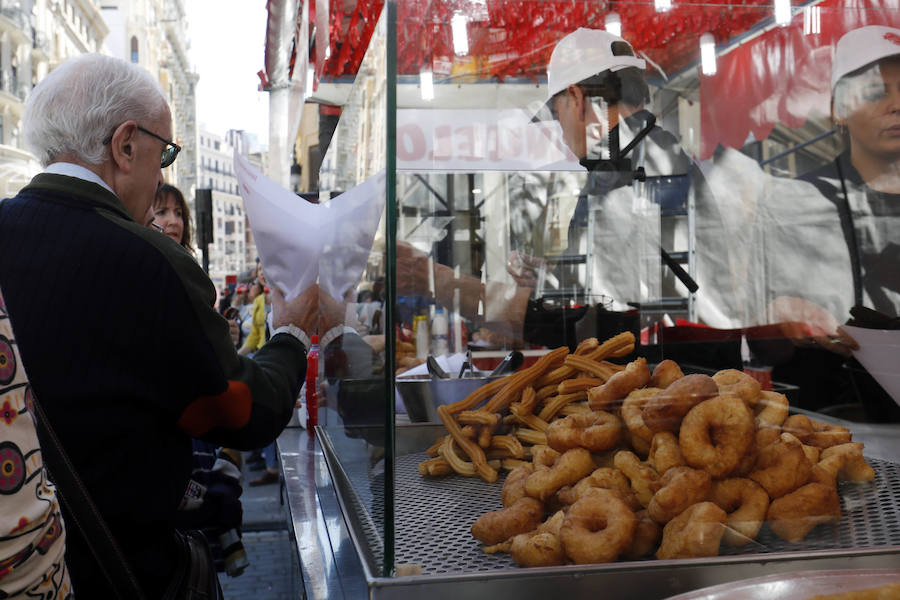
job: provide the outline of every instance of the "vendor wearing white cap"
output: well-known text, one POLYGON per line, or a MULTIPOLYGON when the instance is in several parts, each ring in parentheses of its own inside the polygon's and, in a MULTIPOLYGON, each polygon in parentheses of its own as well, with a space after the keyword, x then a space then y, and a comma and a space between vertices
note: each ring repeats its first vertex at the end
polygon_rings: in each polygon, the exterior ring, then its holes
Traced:
POLYGON ((832 162, 801 178, 814 184, 837 207, 844 237, 850 256, 854 282, 853 303, 875 309, 890 316, 897 316, 900 309, 900 29, 882 26, 867 26, 848 32, 838 41, 832 69, 832 116, 849 147, 832 162))
POLYGON ((721 220, 716 204, 699 169, 684 152, 676 136, 655 124, 656 119, 644 106, 650 100, 649 89, 644 77, 645 60, 638 58, 629 42, 604 30, 580 28, 564 36, 554 48, 547 66, 548 100, 536 119, 554 119, 559 123, 565 143, 591 173, 582 191, 569 227, 569 254, 594 256, 590 274, 586 281, 565 281, 565 274, 557 274, 564 289, 590 284, 592 294, 613 297, 615 310, 624 310, 633 302, 643 303, 685 295, 685 290, 670 269, 659 270, 661 251, 667 240, 684 239, 688 232, 673 230, 685 223, 660 220, 660 208, 686 208, 692 196, 696 210, 697 279, 691 280, 683 271, 678 277, 685 286, 699 283, 698 312, 700 320, 715 307, 704 299, 703 275, 727 268, 718 263, 723 255, 717 251, 721 220), (647 181, 633 189, 635 179, 647 181), (593 238, 587 240, 587 231, 593 229, 593 238), (641 140, 629 150, 629 145, 636 139, 641 140))

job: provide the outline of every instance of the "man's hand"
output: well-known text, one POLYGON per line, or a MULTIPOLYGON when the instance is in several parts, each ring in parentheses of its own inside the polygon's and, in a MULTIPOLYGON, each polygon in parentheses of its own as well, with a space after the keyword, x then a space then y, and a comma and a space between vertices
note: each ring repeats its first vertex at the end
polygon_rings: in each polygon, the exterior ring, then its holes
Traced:
POLYGON ((795 297, 781 296, 770 302, 770 310, 775 321, 780 327, 782 334, 799 346, 811 347, 817 346, 840 355, 849 356, 857 343, 838 327, 838 321, 822 307, 806 299, 795 297))
POLYGON ((276 286, 271 286, 270 295, 272 300, 273 322, 274 329, 291 323, 311 336, 316 332, 317 323, 319 315, 319 288, 318 284, 313 284, 298 296, 289 302, 286 302, 282 293, 276 286))
POLYGON ((546 263, 543 259, 535 257, 515 251, 511 251, 509 257, 507 271, 519 286, 533 288, 537 287, 538 273, 546 268, 546 263))
POLYGON ((319 327, 319 331, 323 335, 335 327, 339 326, 344 324, 346 312, 346 305, 334 299, 319 287, 319 298, 318 296, 320 314, 319 327))
POLYGON ((429 295, 429 276, 428 272, 429 264, 428 257, 410 244, 398 241, 396 245, 396 289, 398 295, 429 295))

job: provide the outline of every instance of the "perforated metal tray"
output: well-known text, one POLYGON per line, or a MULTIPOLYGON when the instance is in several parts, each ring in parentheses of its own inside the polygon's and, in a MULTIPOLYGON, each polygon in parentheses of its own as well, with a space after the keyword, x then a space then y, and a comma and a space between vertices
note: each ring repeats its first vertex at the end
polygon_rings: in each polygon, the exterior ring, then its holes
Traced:
MULTIPOLYGON (((501 480, 492 485, 478 479, 453 476, 437 479, 425 479, 418 474, 416 465, 429 457, 424 454, 399 456, 396 466, 396 559, 398 563, 413 563, 421 565, 425 574, 446 574, 514 568, 514 564, 507 554, 487 555, 481 551, 481 545, 470 533, 471 524, 483 513, 501 508, 500 497, 501 480)), ((838 525, 819 525, 800 543, 786 543, 764 527, 755 543, 741 549, 722 546, 722 555, 756 556, 764 554, 888 546, 900 546, 900 464, 869 459, 876 472, 876 481, 866 484, 839 483, 843 517, 838 525)))
POLYGON ((868 458, 876 474, 875 481, 867 484, 839 484, 843 517, 838 525, 819 525, 801 543, 786 543, 764 527, 755 543, 741 549, 722 547, 722 556, 710 559, 620 561, 611 564, 521 569, 505 554, 486 555, 470 532, 471 523, 483 513, 500 508, 500 491, 503 479, 491 485, 479 479, 456 476, 424 478, 418 474, 417 465, 428 457, 424 452, 398 456, 395 467, 395 564, 419 565, 422 577, 379 578, 383 554, 384 508, 382 475, 363 465, 330 463, 345 481, 338 486, 344 512, 360 555, 369 567, 372 598, 405 598, 409 597, 454 598, 460 593, 488 598, 528 584, 535 593, 541 587, 552 593, 553 586, 564 585, 571 598, 590 597, 579 595, 613 580, 627 592, 609 591, 608 598, 657 598, 707 585, 770 573, 812 568, 887 568, 900 563, 900 464, 868 458), (476 593, 470 586, 475 581, 482 589, 476 593))

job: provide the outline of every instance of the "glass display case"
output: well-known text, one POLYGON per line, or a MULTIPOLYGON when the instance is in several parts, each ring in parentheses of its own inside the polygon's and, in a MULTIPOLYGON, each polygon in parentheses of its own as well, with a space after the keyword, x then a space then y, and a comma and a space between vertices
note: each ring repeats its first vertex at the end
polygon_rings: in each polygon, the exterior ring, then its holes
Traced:
MULTIPOLYGON (((372 598, 479 597, 565 593, 578 598, 601 589, 610 597, 665 597, 711 584, 807 569, 896 568, 900 558, 897 357, 897 334, 900 278, 900 7, 886 2, 640 2, 463 0, 428 2, 386 1, 377 20, 352 16, 348 38, 333 42, 320 81, 330 68, 353 69, 353 44, 367 47, 319 174, 321 202, 336 209, 348 198, 356 198, 322 257, 319 273, 341 273, 323 288, 316 485, 335 515, 317 533, 294 526, 298 536, 328 537, 335 556, 339 539, 352 541, 362 590, 372 598), (655 453, 662 432, 675 440, 676 468, 702 474, 698 488, 682 494, 714 511, 719 533, 702 549, 672 549, 684 505, 660 514, 660 493, 673 479, 655 453), (500 489, 512 469, 553 470, 577 447, 588 460, 539 489, 535 479, 521 494, 540 503, 539 515, 517 528, 499 516, 486 533, 473 523, 503 506, 500 489), (726 515, 736 507, 713 497, 726 479, 762 492, 761 527, 739 542, 717 540, 742 528, 726 515), (620 473, 627 489, 573 497, 576 483, 601 467, 620 473), (508 540, 542 526, 553 557, 518 556, 508 540), (607 442, 571 442, 575 427, 599 427, 608 413, 614 432, 607 442), (786 467, 782 455, 795 457, 796 481, 772 483, 763 470, 786 467), (632 516, 581 516, 594 496, 632 516), (850 436, 866 444, 860 456, 836 468, 832 445, 850 453, 850 436), (802 518, 787 507, 800 489, 820 504, 802 518), (627 522, 628 543, 601 538, 610 520, 627 522), (664 391, 684 376, 687 402, 682 411, 664 391), (873 470, 849 474, 847 465, 863 456, 873 470), (651 538, 642 552, 632 545, 642 526, 651 538), (575 546, 622 545, 608 555, 575 546), (513 373, 492 373, 505 359, 512 360, 513 373), (687 427, 707 444, 701 452, 687 427), (787 520, 803 532, 785 533, 787 520)), ((281 439, 282 457, 295 455, 303 433, 281 439)))

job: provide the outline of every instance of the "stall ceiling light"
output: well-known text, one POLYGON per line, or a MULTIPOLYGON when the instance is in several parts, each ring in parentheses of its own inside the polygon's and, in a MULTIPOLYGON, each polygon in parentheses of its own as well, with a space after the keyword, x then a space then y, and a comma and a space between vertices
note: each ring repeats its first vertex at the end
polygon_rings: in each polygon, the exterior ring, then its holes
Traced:
POLYGON ((462 13, 457 11, 451 19, 451 26, 454 51, 456 55, 461 56, 468 54, 469 49, 467 31, 467 17, 462 13))
POLYGON ((421 97, 423 101, 430 101, 434 99, 433 73, 429 68, 424 70, 420 71, 420 79, 421 97))
POLYGON ((620 16, 614 12, 606 14, 605 23, 605 30, 614 35, 621 37, 622 33, 622 25, 620 16))
POLYGON ((804 34, 808 35, 821 33, 821 8, 818 6, 806 6, 804 9, 804 34))
POLYGON ((790 0, 775 0, 774 5, 774 15, 776 24, 780 26, 786 26, 790 24, 792 17, 792 13, 790 0))
POLYGON ((656 12, 666 12, 672 8, 672 0, 654 0, 654 4, 656 12))
POLYGON ((710 76, 715 74, 717 69, 716 65, 715 38, 711 33, 704 33, 700 38, 701 64, 701 70, 704 75, 710 76))

